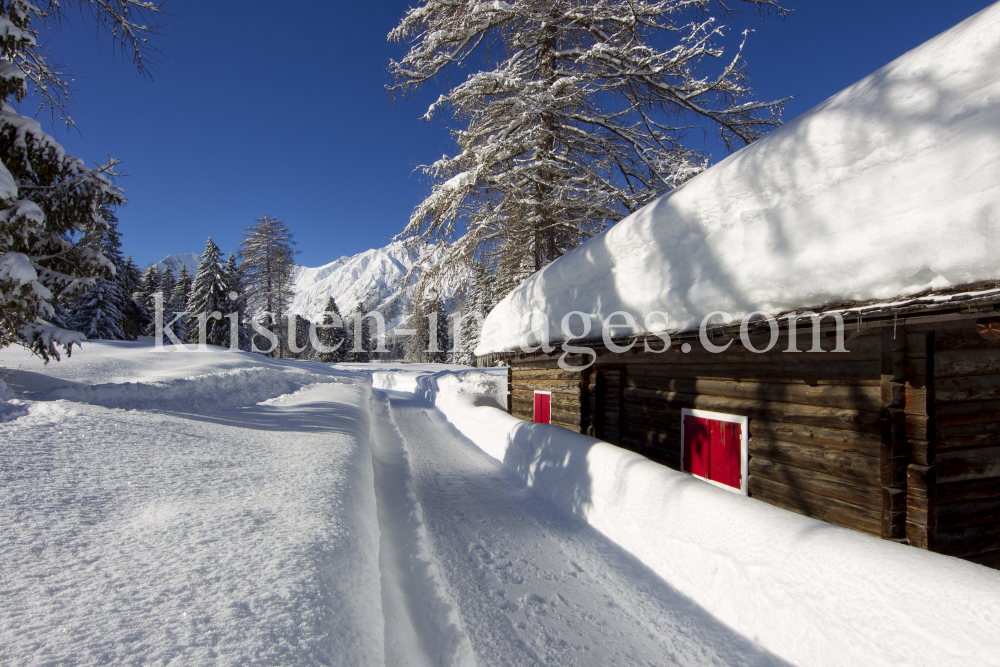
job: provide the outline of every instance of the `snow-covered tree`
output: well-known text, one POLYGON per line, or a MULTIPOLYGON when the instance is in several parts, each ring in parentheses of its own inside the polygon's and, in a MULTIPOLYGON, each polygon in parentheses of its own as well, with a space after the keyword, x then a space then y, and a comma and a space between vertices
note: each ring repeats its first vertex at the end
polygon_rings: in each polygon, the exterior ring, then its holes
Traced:
POLYGON ((142 333, 148 324, 152 321, 152 317, 141 298, 143 287, 142 275, 130 255, 126 255, 124 267, 121 272, 121 276, 124 294, 128 297, 125 304, 123 330, 127 339, 134 340, 142 333))
POLYGON ((211 318, 213 311, 224 315, 230 311, 232 302, 228 297, 230 290, 230 280, 222 263, 221 252, 217 245, 209 237, 196 274, 193 280, 188 303, 189 318, 188 323, 188 340, 200 343, 200 316, 204 316, 206 336, 204 342, 213 345, 225 346, 229 344, 225 321, 211 318))
POLYGON ((79 298, 75 305, 70 322, 72 328, 85 335, 87 339, 123 340, 127 338, 122 328, 125 317, 121 311, 122 295, 114 278, 98 278, 94 286, 79 298))
POLYGON ((13 107, 32 93, 39 104, 73 124, 66 112, 69 95, 68 77, 51 59, 39 36, 60 25, 64 12, 74 7, 106 33, 116 47, 143 72, 150 48, 146 37, 156 32, 157 4, 140 0, 45 0, 34 5, 22 0, 9 0, 0 3, 0 139, 0 347, 15 343, 27 346, 46 359, 59 358, 58 347, 67 352, 83 337, 58 325, 60 307, 101 278, 111 280, 115 266, 92 242, 108 226, 102 212, 125 203, 122 191, 112 183, 116 161, 92 168, 70 155, 32 119, 20 115, 13 107))
POLYGON ((155 265, 150 265, 141 273, 141 280, 136 297, 137 301, 143 305, 151 314, 154 309, 153 293, 160 291, 160 287, 161 277, 155 265))
POLYGON ((227 292, 228 306, 223 310, 222 335, 225 346, 232 347, 235 339, 235 347, 240 350, 251 351, 251 337, 252 331, 248 329, 245 313, 246 309, 246 303, 243 294, 242 272, 233 253, 229 253, 225 267, 225 275, 227 279, 227 292))
MULTIPOLYGON (((430 195, 415 209, 403 234, 413 239, 448 243, 445 260, 425 276, 432 282, 480 257, 492 264, 499 283, 516 283, 517 274, 532 273, 629 213, 705 169, 709 157, 688 138, 696 127, 716 133, 730 150, 752 142, 779 123, 783 102, 755 101, 743 66, 743 43, 728 57, 721 45, 725 25, 720 22, 731 10, 707 0, 608 0, 590 3, 573 0, 526 0, 514 2, 455 2, 451 0, 424 0, 408 12, 388 39, 409 44, 407 55, 388 67, 395 80, 390 90, 405 93, 433 79, 454 76, 461 82, 436 99, 423 117, 450 113, 458 152, 422 168, 434 184, 430 195)), ((756 9, 784 12, 776 0, 742 0, 756 9)))
MULTIPOLYGON (((177 288, 177 282, 169 266, 159 275, 158 292, 162 294, 163 314, 163 343, 173 343, 166 332, 168 328, 182 344, 188 342, 186 331, 186 325, 184 316, 178 314, 184 310, 184 299, 177 288)), ((146 333, 151 336, 156 336, 156 323, 152 322, 148 327, 146 333)), ((154 318, 155 316, 155 300, 154 302, 154 318)))
POLYGON ((246 228, 240 250, 243 285, 249 316, 257 319, 278 337, 279 344, 275 352, 281 357, 287 349, 285 315, 293 297, 292 284, 294 268, 293 258, 296 253, 291 247, 295 243, 286 225, 279 219, 265 216, 256 220, 256 224, 246 228))
POLYGON ((325 314, 322 323, 322 328, 318 329, 317 336, 320 343, 327 349, 337 348, 329 352, 317 352, 317 359, 324 363, 335 363, 343 360, 348 350, 347 346, 348 334, 343 324, 342 317, 333 297, 331 295, 324 309, 325 314), (334 315, 341 321, 335 321, 334 315))
POLYGON ((361 335, 357 338, 352 337, 353 345, 347 356, 347 360, 351 362, 365 363, 374 360, 377 343, 372 333, 371 326, 371 319, 367 316, 363 304, 358 302, 351 318, 352 329, 361 335))
POLYGON ((453 343, 454 347, 452 357, 454 363, 476 366, 476 357, 474 351, 480 339, 482 321, 495 304, 493 293, 493 277, 485 262, 477 260, 473 263, 472 273, 468 283, 460 321, 452 323, 458 328, 458 337, 453 343))
POLYGON ((433 316, 428 324, 428 328, 432 322, 436 333, 432 342, 432 348, 428 352, 428 360, 433 363, 449 363, 452 349, 452 343, 449 322, 443 300, 438 296, 432 301, 429 309, 433 316))

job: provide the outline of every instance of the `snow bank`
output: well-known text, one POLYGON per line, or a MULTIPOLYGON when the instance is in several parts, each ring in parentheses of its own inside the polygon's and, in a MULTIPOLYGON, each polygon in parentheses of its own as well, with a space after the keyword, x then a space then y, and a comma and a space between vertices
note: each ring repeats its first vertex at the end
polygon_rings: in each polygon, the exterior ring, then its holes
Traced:
POLYGON ((594 316, 592 331, 600 336, 600 322, 617 310, 634 314, 638 325, 615 327, 614 336, 645 332, 644 315, 656 311, 668 313, 668 331, 693 330, 711 311, 724 310, 739 319, 756 310, 775 314, 834 302, 880 300, 940 287, 1000 278, 995 260, 1000 252, 1000 76, 1000 4, 990 7, 898 59, 632 215, 532 276, 503 300, 487 317, 477 355, 515 348, 530 330, 520 317, 535 310, 547 316, 550 341, 564 340, 560 327, 563 316, 575 310, 594 316))
POLYGON ((492 403, 505 384, 503 376, 419 373, 375 374, 375 388, 412 391, 431 400, 463 434, 499 461, 517 478, 566 513, 578 516, 623 547, 669 583, 729 626, 783 658, 800 665, 995 665, 1000 649, 995 627, 1000 616, 1000 572, 955 559, 888 542, 791 513, 717 488, 612 445, 553 426, 527 423, 483 403, 492 403))

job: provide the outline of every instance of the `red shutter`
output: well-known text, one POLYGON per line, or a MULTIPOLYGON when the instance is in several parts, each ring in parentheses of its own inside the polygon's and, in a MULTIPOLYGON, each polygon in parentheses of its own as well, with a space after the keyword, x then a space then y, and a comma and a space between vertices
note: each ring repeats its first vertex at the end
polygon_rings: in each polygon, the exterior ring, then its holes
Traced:
POLYGON ((536 392, 534 395, 534 422, 547 424, 551 423, 550 418, 550 413, 551 395, 547 393, 542 393, 536 392))
POLYGON ((702 477, 709 478, 710 474, 711 441, 710 434, 710 420, 693 416, 686 415, 684 425, 685 438, 684 447, 684 459, 686 471, 702 477))
POLYGON ((741 429, 739 424, 730 422, 713 421, 712 438, 711 473, 709 479, 738 489, 741 488, 741 429))
POLYGON ((739 423, 685 415, 683 452, 684 470, 693 474, 737 489, 741 489, 742 475, 742 429, 739 423))

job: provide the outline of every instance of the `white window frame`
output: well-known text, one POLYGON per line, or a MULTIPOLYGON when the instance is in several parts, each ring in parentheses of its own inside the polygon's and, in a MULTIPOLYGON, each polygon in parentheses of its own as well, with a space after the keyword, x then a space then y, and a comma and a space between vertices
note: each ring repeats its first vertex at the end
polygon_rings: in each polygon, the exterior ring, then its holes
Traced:
POLYGON ((748 429, 749 417, 685 408, 682 408, 680 460, 681 471, 708 483, 731 492, 743 495, 748 495, 748 429), (740 447, 741 465, 741 488, 736 488, 686 471, 684 458, 685 446, 685 419, 688 415, 698 418, 741 424, 741 443, 740 447))
MULTIPOLYGON (((550 420, 548 423, 550 426, 552 421, 551 413, 552 409, 551 398, 552 391, 544 391, 534 390, 533 396, 538 395, 548 395, 550 398, 549 402, 550 420)), ((535 421, 536 417, 535 412, 534 397, 533 400, 533 414, 532 423, 541 423, 535 421)))

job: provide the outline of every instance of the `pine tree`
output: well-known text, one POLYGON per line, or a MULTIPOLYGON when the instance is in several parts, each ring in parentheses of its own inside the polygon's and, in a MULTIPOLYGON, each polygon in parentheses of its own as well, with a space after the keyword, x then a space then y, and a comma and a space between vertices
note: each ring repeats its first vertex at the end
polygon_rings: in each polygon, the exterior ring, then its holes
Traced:
POLYGON ((333 297, 330 296, 324 310, 325 315, 322 324, 324 328, 319 330, 317 337, 320 343, 327 348, 337 348, 329 352, 317 352, 317 359, 324 363, 336 363, 342 361, 348 351, 347 347, 348 335, 343 325, 341 315, 333 297), (334 315, 337 317, 335 322, 334 315))
POLYGON ((148 312, 153 313, 154 307, 153 294, 160 291, 160 287, 161 277, 155 265, 150 265, 141 273, 141 281, 138 293, 136 297, 138 302, 147 309, 148 312))
MULTIPOLYGON (((754 100, 743 65, 743 43, 727 61, 720 43, 725 28, 712 15, 715 6, 707 0, 612 0, 583 3, 572 0, 532 0, 492 3, 425 0, 409 11, 388 39, 410 45, 404 58, 389 65, 396 82, 389 89, 405 93, 453 73, 461 82, 436 99, 423 118, 449 112, 458 152, 422 169, 434 183, 431 194, 415 209, 403 234, 415 240, 447 243, 442 272, 427 272, 427 279, 441 281, 480 258, 489 262, 499 282, 516 284, 515 273, 533 273, 588 238, 706 168, 709 157, 686 139, 696 126, 716 133, 730 151, 752 142, 779 123, 784 100, 764 104, 754 100), (716 73, 706 69, 717 62, 716 73)), ((777 0, 743 0, 747 6, 784 13, 777 0)), ((731 11, 722 5, 722 17, 731 11)))
POLYGON ((430 340, 426 315, 427 311, 427 305, 421 295, 417 293, 411 302, 408 315, 405 321, 405 328, 413 331, 404 345, 404 359, 411 363, 426 363, 429 359, 428 349, 430 345, 430 340))
MULTIPOLYGON (((66 74, 52 61, 42 33, 60 25, 68 7, 74 7, 106 33, 140 71, 145 71, 144 57, 152 50, 146 36, 156 33, 157 4, 135 0, 57 2, 49 0, 33 5, 21 0, 0 3, 0 21, 4 26, 4 39, 0 41, 0 155, 0 319, 0 348, 13 343, 24 345, 47 360, 60 358, 59 348, 68 353, 83 337, 58 325, 60 309, 101 278, 108 282, 113 274, 113 264, 95 245, 96 238, 109 226, 101 211, 124 204, 123 190, 113 184, 115 159, 95 168, 87 168, 83 161, 70 155, 32 119, 20 115, 13 106, 26 98, 29 81, 40 104, 73 124, 66 112, 70 91, 66 74)), ((90 301, 106 297, 104 287, 90 301)))
POLYGON ((285 339, 285 316, 293 296, 294 255, 292 235, 280 219, 265 216, 256 220, 256 225, 245 228, 245 235, 240 247, 242 276, 249 317, 259 318, 267 329, 277 336, 279 344, 275 352, 282 357, 288 345, 285 339))
MULTIPOLYGON (((165 331, 169 328, 182 344, 187 342, 186 328, 183 316, 177 317, 179 312, 184 309, 180 305, 184 300, 177 288, 177 282, 169 265, 159 277, 158 290, 162 295, 163 311, 163 343, 173 343, 165 331)), ((156 323, 152 322, 147 329, 147 335, 155 336, 156 323)))
POLYGON ((225 346, 229 344, 225 322, 221 319, 217 320, 210 317, 213 312, 217 312, 221 315, 230 311, 232 302, 228 297, 231 281, 222 264, 221 252, 217 245, 209 238, 199 264, 198 270, 192 284, 188 305, 189 314, 188 325, 188 340, 201 343, 200 334, 201 323, 198 316, 204 316, 206 334, 204 342, 212 345, 225 346))

